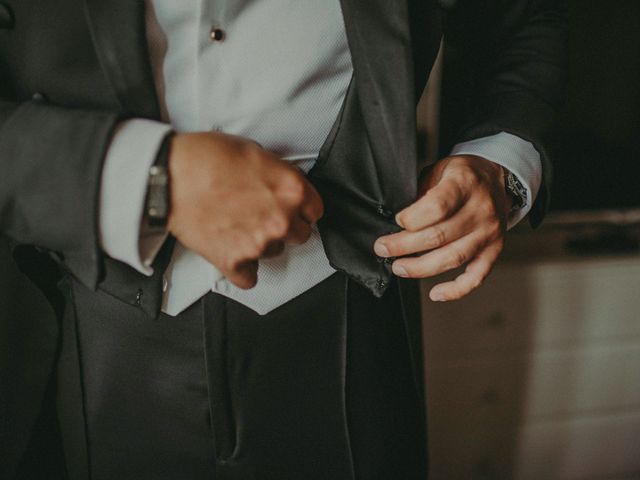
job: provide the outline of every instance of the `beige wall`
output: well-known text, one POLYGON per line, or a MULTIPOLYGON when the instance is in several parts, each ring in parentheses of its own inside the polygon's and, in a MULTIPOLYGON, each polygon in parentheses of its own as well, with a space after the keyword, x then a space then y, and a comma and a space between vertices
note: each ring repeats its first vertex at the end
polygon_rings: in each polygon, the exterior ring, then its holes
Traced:
MULTIPOLYGON (((435 304, 424 298, 424 324, 432 480, 475 479, 640 479, 640 253, 575 255, 566 249, 567 242, 596 233, 599 229, 577 225, 549 225, 537 233, 522 232, 510 234, 506 254, 485 285, 468 298, 452 304, 435 304)), ((630 238, 640 238, 638 226, 629 228, 630 238)), ((425 293, 433 282, 423 283, 425 293)))

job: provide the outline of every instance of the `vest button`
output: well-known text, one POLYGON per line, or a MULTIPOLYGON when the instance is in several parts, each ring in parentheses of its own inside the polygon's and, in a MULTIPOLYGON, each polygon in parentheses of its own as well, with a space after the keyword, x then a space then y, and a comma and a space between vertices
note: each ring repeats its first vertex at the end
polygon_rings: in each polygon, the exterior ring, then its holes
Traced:
POLYGON ((136 293, 135 301, 135 305, 137 306, 141 306, 142 304, 143 289, 138 289, 136 293))
POLYGON ((42 102, 46 101, 46 97, 43 93, 39 92, 37 92, 32 95, 32 100, 36 102, 42 102))
POLYGON ((223 41, 225 37, 225 33, 222 29, 215 27, 213 27, 210 32, 210 37, 211 41, 216 42, 221 42, 223 41))

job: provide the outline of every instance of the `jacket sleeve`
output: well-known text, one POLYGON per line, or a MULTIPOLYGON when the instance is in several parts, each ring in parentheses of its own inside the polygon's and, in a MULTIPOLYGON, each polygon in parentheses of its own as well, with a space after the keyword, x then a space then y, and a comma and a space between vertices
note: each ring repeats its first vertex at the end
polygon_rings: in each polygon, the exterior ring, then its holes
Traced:
POLYGON ((100 257, 97 218, 100 180, 103 160, 118 119, 117 113, 62 108, 40 100, 17 102, 0 99, 0 232, 18 242, 58 253, 64 260, 66 267, 88 287, 95 288, 100 276, 100 257))
POLYGON ((565 78, 567 27, 566 2, 562 0, 493 0, 479 2, 475 0, 459 0, 448 14, 445 30, 445 41, 457 64, 465 66, 456 72, 458 79, 445 78, 445 89, 450 79, 457 87, 458 98, 451 102, 465 114, 453 141, 458 143, 496 134, 502 131, 516 135, 532 143, 540 155, 543 169, 542 185, 537 199, 531 210, 530 219, 534 226, 540 222, 548 205, 551 176, 551 163, 544 144, 556 110, 562 100, 565 78))

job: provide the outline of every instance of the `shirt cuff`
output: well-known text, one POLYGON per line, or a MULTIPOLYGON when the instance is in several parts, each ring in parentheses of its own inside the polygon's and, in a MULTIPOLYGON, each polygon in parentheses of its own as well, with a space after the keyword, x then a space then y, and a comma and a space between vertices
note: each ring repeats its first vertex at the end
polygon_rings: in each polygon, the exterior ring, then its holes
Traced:
POLYGON ((508 228, 510 229, 523 219, 530 210, 536 198, 540 188, 542 175, 542 168, 540 155, 531 143, 517 136, 505 132, 501 132, 497 134, 457 144, 452 148, 451 155, 474 155, 484 158, 500 165, 514 174, 527 190, 527 202, 524 207, 511 213, 508 219, 508 228))
POLYGON ((151 275, 153 271, 151 264, 167 236, 166 232, 152 233, 146 228, 143 217, 149 170, 153 164, 163 140, 172 129, 169 125, 145 119, 131 119, 120 124, 112 140, 104 162, 101 181, 99 215, 99 229, 101 248, 108 256, 125 263, 144 275, 151 275))

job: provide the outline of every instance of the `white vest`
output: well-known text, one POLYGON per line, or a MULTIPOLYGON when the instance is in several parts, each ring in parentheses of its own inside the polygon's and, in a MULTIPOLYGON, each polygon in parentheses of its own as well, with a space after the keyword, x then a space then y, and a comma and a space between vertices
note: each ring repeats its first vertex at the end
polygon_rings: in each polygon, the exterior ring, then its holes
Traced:
MULTIPOLYGON (((147 32, 153 69, 164 118, 179 132, 217 130, 250 138, 307 171, 313 166, 318 153, 339 113, 353 70, 339 1, 299 0, 263 0, 250 2, 245 0, 148 0, 147 32)), ((200 256, 178 244, 166 273, 163 311, 171 315, 178 314, 210 290, 228 296, 263 314, 294 298, 334 273, 324 252, 318 231, 314 230, 310 240, 302 246, 290 246, 277 258, 260 261, 257 286, 249 290, 239 289, 223 278, 219 271, 200 256)))

